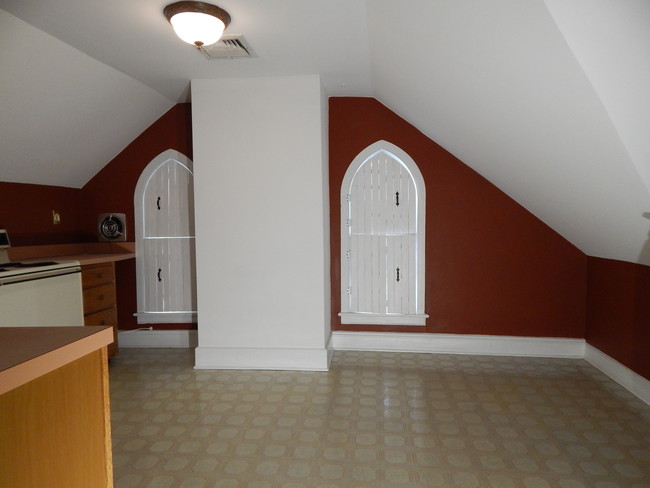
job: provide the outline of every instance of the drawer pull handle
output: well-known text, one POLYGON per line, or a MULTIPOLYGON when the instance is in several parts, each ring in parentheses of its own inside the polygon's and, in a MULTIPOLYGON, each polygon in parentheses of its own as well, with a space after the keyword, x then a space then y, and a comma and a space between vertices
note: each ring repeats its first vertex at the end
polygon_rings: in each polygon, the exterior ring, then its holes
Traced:
POLYGON ((100 300, 104 300, 104 295, 99 295, 98 298, 100 300))
POLYGON ((101 324, 100 322, 101 325, 106 325, 106 320, 101 320, 101 324))
POLYGON ((103 273, 97 273, 97 277, 101 279, 104 276, 103 273))
POLYGON ((159 282, 162 281, 161 276, 161 270, 162 272, 161 268, 159 268, 157 274, 157 278, 159 282))

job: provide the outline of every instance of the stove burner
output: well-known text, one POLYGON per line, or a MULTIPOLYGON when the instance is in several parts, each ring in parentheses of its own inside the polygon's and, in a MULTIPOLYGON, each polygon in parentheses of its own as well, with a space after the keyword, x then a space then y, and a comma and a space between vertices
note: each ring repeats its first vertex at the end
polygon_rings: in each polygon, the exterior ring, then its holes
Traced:
POLYGON ((0 263, 0 268, 3 271, 7 271, 11 269, 22 268, 27 268, 47 266, 58 264, 57 262, 51 261, 44 261, 42 262, 27 263, 19 262, 14 262, 0 263))

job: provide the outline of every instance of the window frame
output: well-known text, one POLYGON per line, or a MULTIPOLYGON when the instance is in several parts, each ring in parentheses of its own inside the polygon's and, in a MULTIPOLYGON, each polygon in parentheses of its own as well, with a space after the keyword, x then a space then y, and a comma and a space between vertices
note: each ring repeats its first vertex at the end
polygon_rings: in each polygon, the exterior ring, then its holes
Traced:
MULTIPOLYGON (((144 243, 147 238, 145 234, 146 228, 145 205, 144 200, 147 188, 151 179, 161 167, 172 161, 186 169, 193 179, 194 175, 192 160, 176 150, 168 149, 151 160, 143 170, 138 180, 134 193, 136 266, 137 302, 137 310, 135 314, 138 324, 175 323, 195 323, 197 319, 197 311, 192 309, 186 310, 149 310, 147 302, 147 271, 146 266, 149 262, 146 256, 144 243)), ((184 236, 161 236, 155 238, 172 239, 195 240, 195 230, 192 235, 184 236)), ((195 284, 191 283, 192 287, 195 294, 195 284)), ((190 275, 196 278, 193 270, 190 275)))
POLYGON ((380 140, 368 146, 357 155, 349 166, 342 181, 340 195, 340 226, 341 231, 340 244, 341 279, 341 311, 339 315, 343 324, 404 325, 424 326, 429 315, 424 313, 425 297, 425 236, 426 214, 426 190, 424 180, 416 163, 407 153, 397 146, 385 140, 380 140), (350 217, 350 202, 348 198, 356 176, 365 164, 381 152, 400 163, 407 171, 414 183, 416 194, 416 274, 415 313, 410 314, 398 313, 388 313, 362 312, 351 310, 349 288, 351 281, 350 277, 352 272, 349 268, 347 254, 351 237, 351 227, 347 224, 350 217))

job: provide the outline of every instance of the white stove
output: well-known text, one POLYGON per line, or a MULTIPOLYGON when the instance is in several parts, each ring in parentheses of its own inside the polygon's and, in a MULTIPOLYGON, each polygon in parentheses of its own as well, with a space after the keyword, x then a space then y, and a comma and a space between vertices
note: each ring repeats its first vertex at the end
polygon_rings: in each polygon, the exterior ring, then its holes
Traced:
POLYGON ((35 326, 83 326, 83 302, 81 280, 81 268, 79 262, 71 260, 67 261, 27 260, 19 262, 8 261, 6 249, 10 245, 5 231, 0 230, 0 249, 0 269, 0 327, 35 326))

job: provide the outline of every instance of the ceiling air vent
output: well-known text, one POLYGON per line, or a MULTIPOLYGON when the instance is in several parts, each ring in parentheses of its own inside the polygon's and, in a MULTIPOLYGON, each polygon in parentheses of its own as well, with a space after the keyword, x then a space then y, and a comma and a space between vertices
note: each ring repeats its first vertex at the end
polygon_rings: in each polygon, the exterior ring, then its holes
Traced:
POLYGON ((224 36, 216 43, 206 46, 199 48, 208 59, 224 59, 245 58, 256 57, 254 53, 242 35, 232 35, 230 36, 224 36))

